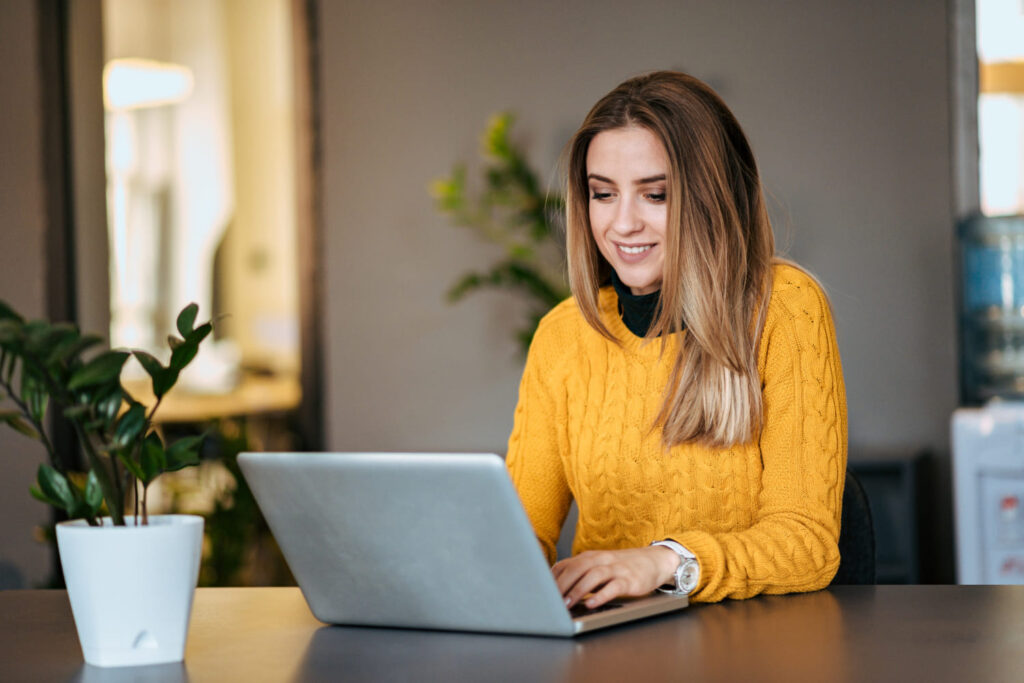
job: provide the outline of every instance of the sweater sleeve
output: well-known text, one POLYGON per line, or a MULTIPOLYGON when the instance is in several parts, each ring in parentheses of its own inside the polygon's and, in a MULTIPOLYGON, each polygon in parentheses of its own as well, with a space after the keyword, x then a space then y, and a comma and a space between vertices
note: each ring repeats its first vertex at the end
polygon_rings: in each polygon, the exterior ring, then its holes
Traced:
POLYGON ((740 531, 716 534, 693 530, 683 531, 674 538, 697 554, 701 569, 700 585, 692 598, 696 601, 717 601, 726 598, 746 598, 761 593, 776 594, 817 590, 828 585, 839 565, 838 538, 847 449, 845 392, 829 303, 820 289, 809 277, 789 271, 776 289, 764 331, 760 357, 764 419, 759 441, 762 462, 761 487, 752 526, 740 531))
POLYGON ((520 386, 512 433, 509 440, 506 462, 510 475, 540 543, 550 564, 556 561, 556 545, 572 499, 561 455, 567 447, 564 371, 566 366, 560 356, 565 350, 565 336, 552 321, 559 313, 558 308, 542 320, 531 344, 520 386))

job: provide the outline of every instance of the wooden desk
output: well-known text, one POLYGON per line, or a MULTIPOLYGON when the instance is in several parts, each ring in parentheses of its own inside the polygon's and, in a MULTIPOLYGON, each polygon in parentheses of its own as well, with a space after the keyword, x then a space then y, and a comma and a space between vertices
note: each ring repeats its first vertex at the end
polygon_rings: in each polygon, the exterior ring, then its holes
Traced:
MULTIPOLYGON (((301 391, 298 378, 291 376, 266 376, 244 375, 239 385, 229 392, 222 394, 204 394, 190 393, 179 387, 172 389, 164 398, 155 416, 155 423, 202 423, 225 417, 241 417, 288 413, 295 410, 301 402, 301 391)), ((122 385, 134 398, 150 408, 156 403, 149 379, 123 380, 122 385)))
POLYGON ((421 631, 323 626, 312 617, 296 588, 216 588, 197 591, 185 663, 133 669, 100 669, 84 665, 64 591, 0 591, 0 680, 7 681, 361 681, 577 681, 591 683, 603 681, 1020 681, 1024 675, 1024 586, 850 586, 814 593, 692 607, 679 613, 591 634, 574 640, 421 631))

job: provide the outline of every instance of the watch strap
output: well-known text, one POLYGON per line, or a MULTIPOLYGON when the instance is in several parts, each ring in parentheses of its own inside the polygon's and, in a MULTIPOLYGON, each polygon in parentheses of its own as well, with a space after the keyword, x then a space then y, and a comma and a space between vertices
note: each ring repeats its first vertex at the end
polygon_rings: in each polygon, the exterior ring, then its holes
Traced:
POLYGON ((657 589, 662 592, 680 595, 688 595, 694 591, 699 583, 700 567, 696 555, 691 551, 681 544, 671 539, 665 539, 652 542, 650 546, 664 546, 675 552, 679 556, 680 562, 674 573, 674 586, 662 586, 657 589))

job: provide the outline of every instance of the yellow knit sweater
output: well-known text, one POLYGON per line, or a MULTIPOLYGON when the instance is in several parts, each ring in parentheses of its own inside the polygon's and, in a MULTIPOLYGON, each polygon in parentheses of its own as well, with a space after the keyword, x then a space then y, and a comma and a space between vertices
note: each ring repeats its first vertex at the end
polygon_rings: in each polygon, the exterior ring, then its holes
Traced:
POLYGON ((555 544, 573 498, 580 511, 572 552, 645 546, 652 541, 672 537, 696 554, 701 568, 701 580, 691 600, 708 602, 767 593, 810 591, 827 586, 839 566, 838 537, 847 448, 845 392, 829 305, 822 291, 807 274, 786 264, 774 268, 774 286, 758 355, 764 406, 764 427, 752 442, 719 450, 688 443, 663 451, 659 431, 649 429, 659 410, 679 335, 672 338, 662 358, 658 342, 648 343, 632 334, 621 321, 613 288, 600 290, 601 319, 623 345, 608 341, 586 323, 572 298, 555 307, 540 323, 524 370, 507 458, 508 468, 536 533, 551 562, 555 560, 555 544))

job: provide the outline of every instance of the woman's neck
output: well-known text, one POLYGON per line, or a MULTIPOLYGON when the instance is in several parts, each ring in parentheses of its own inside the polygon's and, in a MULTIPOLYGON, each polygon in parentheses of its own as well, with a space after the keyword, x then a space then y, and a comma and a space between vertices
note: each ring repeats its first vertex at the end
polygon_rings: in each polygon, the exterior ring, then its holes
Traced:
POLYGON ((633 294, 628 286, 622 282, 613 270, 611 276, 611 282, 618 296, 620 316, 628 329, 638 337, 644 337, 650 328, 660 297, 660 290, 648 294, 640 295, 633 294))

